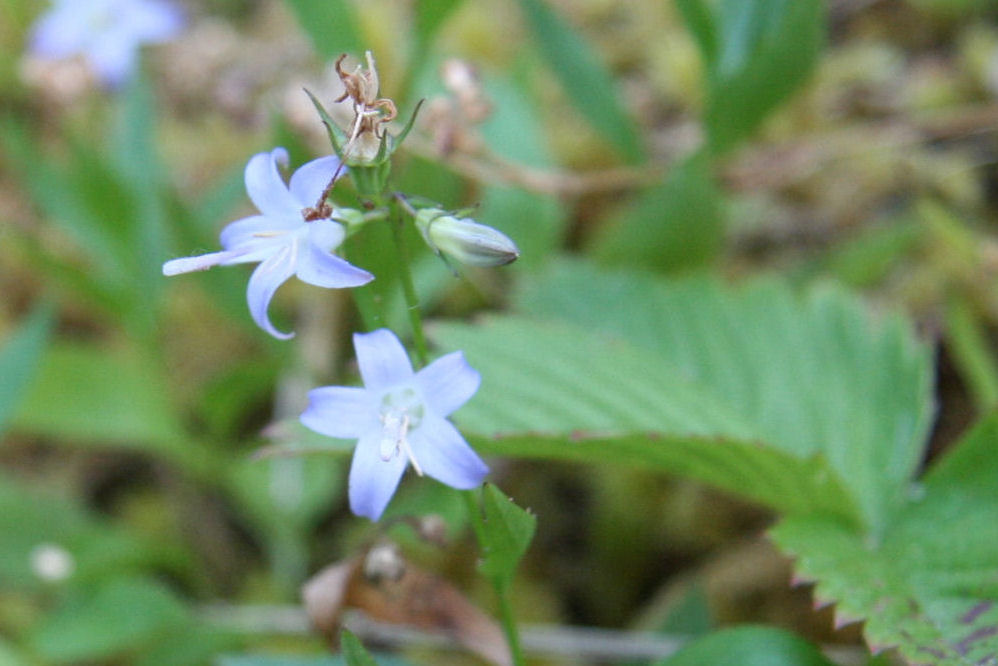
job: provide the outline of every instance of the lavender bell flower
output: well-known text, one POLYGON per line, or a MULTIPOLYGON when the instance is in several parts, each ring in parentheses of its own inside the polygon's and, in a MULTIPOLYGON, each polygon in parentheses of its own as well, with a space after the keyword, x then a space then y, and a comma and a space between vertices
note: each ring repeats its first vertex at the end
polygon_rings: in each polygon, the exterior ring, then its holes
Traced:
POLYGON ((232 222, 219 234, 223 251, 171 260, 164 264, 163 273, 168 276, 210 268, 216 265, 261 262, 250 278, 247 290, 247 299, 252 318, 263 330, 280 339, 290 339, 294 334, 279 332, 270 321, 267 313, 270 300, 280 285, 295 274, 302 281, 321 287, 340 288, 360 286, 372 280, 373 275, 332 254, 345 238, 345 226, 331 218, 337 213, 334 208, 318 212, 313 207, 340 167, 339 159, 333 156, 316 159, 302 166, 291 176, 289 185, 285 185, 278 170, 278 163, 287 164, 288 154, 282 147, 269 152, 259 153, 250 159, 245 170, 245 183, 248 195, 261 213, 232 222))
POLYGON ((63 59, 81 54, 101 80, 113 88, 125 81, 134 71, 138 49, 142 43, 155 43, 167 41, 179 32, 183 24, 182 14, 176 6, 163 0, 56 0, 55 5, 35 23, 31 37, 30 50, 35 56, 45 59, 63 59))
POLYGON ((460 351, 446 355, 414 374, 405 350, 395 335, 385 328, 366 334, 354 334, 353 338, 364 387, 323 386, 309 392, 309 406, 301 416, 301 422, 312 430, 331 437, 357 440, 349 476, 349 500, 353 513, 377 520, 382 514, 410 462, 418 474, 430 476, 453 488, 468 489, 479 486, 489 469, 446 417, 466 402, 479 389, 480 374, 468 365, 460 351))

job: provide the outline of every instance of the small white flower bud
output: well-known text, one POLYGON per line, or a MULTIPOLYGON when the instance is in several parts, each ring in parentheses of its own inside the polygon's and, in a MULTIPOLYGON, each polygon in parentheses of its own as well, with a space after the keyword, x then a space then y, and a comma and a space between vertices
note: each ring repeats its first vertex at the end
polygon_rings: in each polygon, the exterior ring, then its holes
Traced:
POLYGON ((463 264, 481 267, 490 267, 506 265, 518 258, 519 252, 515 244, 508 236, 493 228, 476 222, 469 218, 460 218, 436 208, 427 208, 419 211, 416 216, 416 224, 427 243, 435 252, 443 254, 463 264))

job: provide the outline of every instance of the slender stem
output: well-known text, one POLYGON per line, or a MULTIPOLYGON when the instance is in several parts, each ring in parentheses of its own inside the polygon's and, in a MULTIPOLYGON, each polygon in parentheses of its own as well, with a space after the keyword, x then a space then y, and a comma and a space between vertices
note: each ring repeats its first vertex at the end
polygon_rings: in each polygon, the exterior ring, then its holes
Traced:
MULTIPOLYGON (((405 239, 405 220, 401 209, 403 205, 409 205, 397 196, 390 200, 390 220, 399 260, 399 272, 413 334, 416 357, 420 366, 426 366, 428 356, 418 298, 413 280, 408 249, 405 239)), ((523 666, 524 661, 518 633, 507 590, 495 579, 491 579, 499 602, 500 621, 510 650, 513 666, 523 666)), ((471 490, 463 493, 467 506, 468 514, 480 548, 484 550, 486 543, 486 528, 476 492, 471 490)))
POLYGON ((393 198, 390 203, 391 211, 390 222, 393 232, 399 260, 399 272, 412 331, 417 361, 421 368, 428 363, 428 350, 423 329, 420 306, 413 279, 409 253, 405 238, 404 217, 400 214, 398 200, 393 198))
POLYGON ((497 586, 497 592, 499 605, 500 621, 511 653, 512 661, 514 666, 523 666, 524 660, 518 629, 513 612, 512 605, 507 591, 500 591, 497 586))
MULTIPOLYGON (((510 652, 513 666, 523 666, 524 661, 519 634, 508 592, 494 577, 491 581, 498 598, 500 621, 510 652)), ((468 515, 480 549, 484 550, 486 543, 486 528, 479 504, 479 494, 477 490, 469 490, 463 492, 468 515)))

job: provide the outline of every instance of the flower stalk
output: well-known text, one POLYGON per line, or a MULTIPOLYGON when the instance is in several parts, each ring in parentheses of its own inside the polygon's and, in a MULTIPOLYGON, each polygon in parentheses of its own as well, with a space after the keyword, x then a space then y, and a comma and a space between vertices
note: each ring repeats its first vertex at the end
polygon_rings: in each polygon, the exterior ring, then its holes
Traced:
MULTIPOLYGON (((399 271, 408 312, 412 327, 417 361, 421 367, 426 364, 428 356, 419 303, 412 276, 410 257, 404 235, 404 221, 402 207, 411 208, 399 195, 390 201, 391 213, 390 223, 392 227, 399 261, 399 271)), ((515 619, 507 590, 503 589, 494 579, 492 583, 498 598, 500 621, 511 655, 513 666, 523 666, 524 661, 515 619)), ((480 549, 484 548, 486 543, 485 528, 478 493, 474 489, 462 492, 466 502, 467 512, 480 549)))

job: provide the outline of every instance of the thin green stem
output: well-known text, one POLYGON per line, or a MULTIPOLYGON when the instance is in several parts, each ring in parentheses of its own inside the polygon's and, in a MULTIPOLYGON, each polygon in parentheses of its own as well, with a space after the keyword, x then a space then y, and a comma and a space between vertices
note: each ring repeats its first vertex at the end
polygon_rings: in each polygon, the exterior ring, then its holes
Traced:
POLYGON ((428 363, 428 350, 423 328, 419 302, 412 274, 410 256, 405 237, 405 229, 404 218, 400 213, 398 200, 393 198, 390 203, 391 209, 391 216, 390 223, 392 227, 396 248, 399 260, 399 272, 413 336, 416 357, 420 368, 428 363))
MULTIPOLYGON (((513 666, 524 666, 524 661, 519 634, 508 591, 500 584, 498 580, 493 578, 491 582, 498 598, 500 622, 510 651, 513 666)), ((486 528, 480 506, 480 496, 478 490, 469 490, 462 493, 465 500, 467 512, 480 549, 484 550, 486 543, 486 528)))

